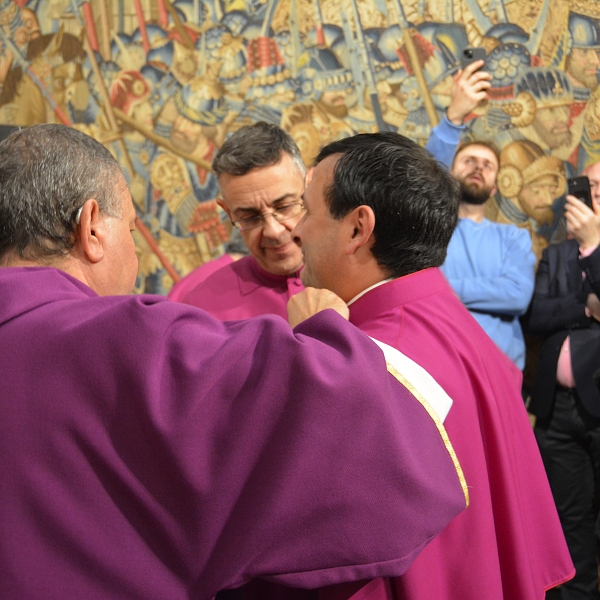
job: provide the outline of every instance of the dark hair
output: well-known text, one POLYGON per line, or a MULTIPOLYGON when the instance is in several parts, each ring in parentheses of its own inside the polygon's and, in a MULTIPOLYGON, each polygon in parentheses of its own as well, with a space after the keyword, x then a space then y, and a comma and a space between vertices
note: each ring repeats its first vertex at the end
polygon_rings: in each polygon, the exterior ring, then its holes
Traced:
POLYGON ((330 214, 336 219, 341 219, 358 206, 367 205, 373 209, 375 216, 374 241, 371 251, 380 266, 392 277, 399 277, 427 268, 441 265, 445 260, 447 248, 458 218, 459 191, 458 184, 442 165, 424 149, 401 134, 387 133, 362 134, 331 143, 322 149, 316 159, 316 165, 329 155, 342 154, 334 167, 333 182, 325 192, 325 198, 330 214))
POLYGON ((497 146, 494 142, 485 140, 467 140, 460 143, 456 150, 453 161, 452 165, 453 167, 457 156, 461 152, 465 149, 471 146, 479 146, 484 147, 490 150, 495 156, 497 160, 498 166, 500 162, 500 152, 497 146))
POLYGON ((213 159, 212 168, 218 179, 223 174, 238 176, 244 175, 253 169, 277 164, 281 160, 283 152, 289 154, 302 174, 307 172, 299 150, 292 137, 286 132, 277 126, 262 122, 258 122, 252 125, 243 127, 226 140, 213 159))
POLYGON ((30 126, 14 132, 0 144, 0 259, 10 252, 28 260, 67 255, 75 243, 76 215, 79 208, 90 198, 96 199, 102 212, 111 216, 121 216, 118 200, 114 195, 114 188, 122 174, 116 161, 107 149, 92 138, 75 129, 63 125, 46 124, 30 126))

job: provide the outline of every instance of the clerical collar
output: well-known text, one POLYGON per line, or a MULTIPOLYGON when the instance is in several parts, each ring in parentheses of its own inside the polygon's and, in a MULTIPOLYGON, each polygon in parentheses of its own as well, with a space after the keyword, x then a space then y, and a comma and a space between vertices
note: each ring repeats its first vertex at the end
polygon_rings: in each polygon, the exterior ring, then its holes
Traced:
POLYGON ((367 288, 361 292, 353 298, 347 303, 347 306, 349 306, 357 300, 368 292, 382 285, 391 281, 396 278, 389 278, 384 280, 383 280, 367 288))

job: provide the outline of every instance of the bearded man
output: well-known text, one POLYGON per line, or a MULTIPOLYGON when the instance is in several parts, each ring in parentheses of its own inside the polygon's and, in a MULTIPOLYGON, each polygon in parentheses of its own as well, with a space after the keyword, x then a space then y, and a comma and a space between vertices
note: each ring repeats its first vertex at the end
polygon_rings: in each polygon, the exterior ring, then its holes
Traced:
POLYGON ((533 293, 535 258, 529 233, 511 224, 494 223, 484 218, 486 201, 495 193, 499 162, 497 149, 486 143, 477 141, 464 144, 456 153, 451 172, 461 185, 461 200, 459 206, 459 221, 448 248, 447 258, 441 269, 454 290, 465 306, 499 348, 514 362, 519 369, 523 369, 525 360, 525 345, 519 318, 527 309, 533 293))

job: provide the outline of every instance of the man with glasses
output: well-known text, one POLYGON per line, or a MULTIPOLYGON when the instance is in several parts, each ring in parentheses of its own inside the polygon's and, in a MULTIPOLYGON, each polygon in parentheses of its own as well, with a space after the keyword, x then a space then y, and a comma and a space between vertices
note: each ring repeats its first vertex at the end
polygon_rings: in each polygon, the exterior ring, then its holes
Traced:
POLYGON ((306 180, 306 169, 298 149, 292 138, 277 126, 261 122, 238 130, 224 143, 213 161, 213 169, 218 179, 221 192, 220 204, 240 233, 251 255, 221 268, 183 297, 181 302, 202 308, 221 320, 243 319, 265 314, 277 314, 287 319, 286 305, 290 297, 303 289, 298 273, 302 266, 302 253, 291 237, 291 232, 303 213, 302 197, 306 180))

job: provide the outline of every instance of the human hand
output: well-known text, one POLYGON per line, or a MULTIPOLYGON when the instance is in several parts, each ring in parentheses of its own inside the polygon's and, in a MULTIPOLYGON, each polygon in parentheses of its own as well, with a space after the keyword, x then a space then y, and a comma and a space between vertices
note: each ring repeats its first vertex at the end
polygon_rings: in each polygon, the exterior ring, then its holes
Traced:
POLYGON ((588 295, 586 305, 586 314, 594 318, 595 320, 600 321, 600 300, 596 294, 592 293, 588 295))
POLYGON ((593 211, 583 202, 574 196, 568 194, 565 209, 565 214, 567 230, 577 241, 581 250, 589 249, 600 245, 600 210, 595 203, 593 211))
POLYGON ((308 287, 303 291, 291 297, 287 304, 288 318, 289 323, 293 327, 319 312, 329 308, 333 309, 346 319, 349 319, 349 310, 345 302, 335 294, 329 290, 312 288, 308 287))
POLYGON ((487 91, 491 86, 492 75, 488 72, 479 70, 484 64, 483 59, 472 63, 463 70, 459 70, 454 76, 451 93, 451 101, 447 111, 447 116, 450 122, 456 125, 462 125, 465 117, 472 112, 477 107, 479 103, 487 98, 487 91))

